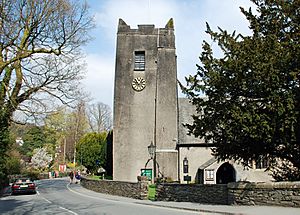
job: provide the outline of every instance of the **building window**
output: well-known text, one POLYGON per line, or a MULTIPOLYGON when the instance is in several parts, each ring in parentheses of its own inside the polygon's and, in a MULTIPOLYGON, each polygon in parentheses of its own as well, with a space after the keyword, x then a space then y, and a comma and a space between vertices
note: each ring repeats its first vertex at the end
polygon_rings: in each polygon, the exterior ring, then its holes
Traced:
POLYGON ((135 61, 134 70, 139 71, 144 71, 145 69, 145 51, 136 51, 135 54, 135 61))
POLYGON ((213 181, 214 179, 214 170, 212 169, 206 169, 205 172, 205 177, 206 181, 213 181))

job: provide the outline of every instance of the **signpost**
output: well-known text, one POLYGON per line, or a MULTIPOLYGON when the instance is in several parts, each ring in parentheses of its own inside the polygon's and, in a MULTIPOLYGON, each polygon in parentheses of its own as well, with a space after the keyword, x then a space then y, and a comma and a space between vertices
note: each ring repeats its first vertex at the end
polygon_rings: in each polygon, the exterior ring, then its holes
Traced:
POLYGON ((146 176, 148 180, 152 180, 152 169, 141 169, 141 176, 146 176))
POLYGON ((59 167, 59 171, 61 172, 65 172, 66 170, 66 165, 64 164, 60 164, 59 167))
POLYGON ((191 176, 187 175, 184 176, 184 181, 187 181, 188 184, 191 180, 191 176))

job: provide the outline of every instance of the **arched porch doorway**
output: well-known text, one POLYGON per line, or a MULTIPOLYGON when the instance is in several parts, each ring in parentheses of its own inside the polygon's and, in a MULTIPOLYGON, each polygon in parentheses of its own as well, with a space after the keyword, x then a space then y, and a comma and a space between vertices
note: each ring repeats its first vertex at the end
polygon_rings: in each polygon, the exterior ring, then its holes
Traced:
POLYGON ((227 162, 223 164, 222 164, 218 169, 216 173, 216 183, 219 184, 226 184, 230 182, 235 182, 236 180, 236 172, 233 166, 227 162))

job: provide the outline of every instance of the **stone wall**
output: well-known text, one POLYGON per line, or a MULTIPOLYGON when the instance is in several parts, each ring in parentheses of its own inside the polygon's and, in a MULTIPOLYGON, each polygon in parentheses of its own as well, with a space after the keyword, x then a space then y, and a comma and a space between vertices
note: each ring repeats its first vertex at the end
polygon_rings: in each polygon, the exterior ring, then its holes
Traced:
MULTIPOLYGON (((156 200, 161 201, 193 202, 199 203, 229 205, 233 204, 240 205, 268 205, 294 207, 300 207, 300 182, 285 182, 263 183, 237 182, 235 183, 230 183, 227 185, 215 184, 209 185, 205 184, 158 184, 156 190, 156 200)), ((138 199, 147 199, 147 195, 148 181, 140 180, 136 183, 119 181, 101 180, 95 180, 82 178, 81 185, 86 188, 98 192, 108 194, 121 196, 138 199)))
POLYGON ((140 181, 136 183, 130 182, 119 181, 105 180, 98 180, 88 179, 84 177, 82 177, 81 181, 81 185, 86 188, 97 192, 113 195, 122 196, 137 199, 147 199, 148 191, 148 182, 146 181, 140 181))
POLYGON ((254 183, 241 182, 237 183, 228 183, 228 199, 229 203, 233 204, 244 205, 268 205, 283 206, 296 207, 300 207, 300 182, 285 182, 263 183, 254 183))
POLYGON ((228 204, 227 197, 227 185, 219 185, 190 184, 158 184, 156 191, 156 196, 157 200, 162 201, 169 201, 188 202, 192 202, 212 204, 228 204))
POLYGON ((230 183, 227 185, 212 184, 214 185, 192 184, 162 184, 157 186, 157 191, 156 196, 158 201, 177 201, 192 202, 212 204, 220 204, 253 205, 270 205, 279 206, 300 207, 300 182, 285 182, 263 183, 238 182, 234 183, 230 183))

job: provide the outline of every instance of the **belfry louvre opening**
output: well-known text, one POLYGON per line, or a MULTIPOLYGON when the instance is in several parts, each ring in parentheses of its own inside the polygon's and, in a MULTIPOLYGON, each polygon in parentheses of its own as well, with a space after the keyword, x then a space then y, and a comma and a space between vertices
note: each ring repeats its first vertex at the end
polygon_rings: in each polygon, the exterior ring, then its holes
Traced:
POLYGON ((135 54, 135 61, 134 70, 139 71, 144 71, 145 69, 145 51, 136 51, 135 54))

